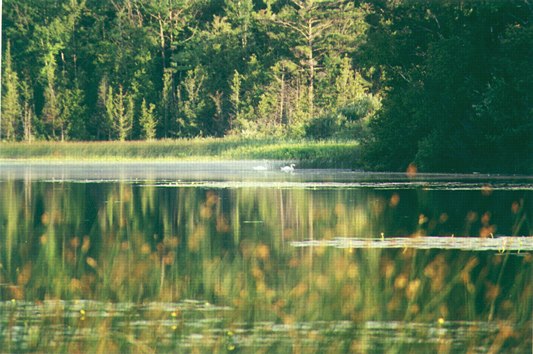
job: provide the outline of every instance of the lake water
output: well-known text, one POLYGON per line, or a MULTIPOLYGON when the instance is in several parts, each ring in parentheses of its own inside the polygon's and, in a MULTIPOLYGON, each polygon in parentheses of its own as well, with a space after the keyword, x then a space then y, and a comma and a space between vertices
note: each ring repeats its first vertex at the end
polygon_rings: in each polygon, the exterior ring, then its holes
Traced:
POLYGON ((229 163, 80 164, 0 163, 0 352, 117 352, 366 353, 529 353, 532 349, 533 177, 516 176, 375 174, 342 170, 298 170, 283 174, 277 162, 250 161, 229 163), (265 171, 253 170, 257 166, 267 167, 265 171))

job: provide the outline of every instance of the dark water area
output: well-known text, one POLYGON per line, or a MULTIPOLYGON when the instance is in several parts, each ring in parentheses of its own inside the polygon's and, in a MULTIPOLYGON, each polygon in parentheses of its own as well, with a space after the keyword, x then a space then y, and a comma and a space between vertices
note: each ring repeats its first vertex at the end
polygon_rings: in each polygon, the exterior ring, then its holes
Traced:
POLYGON ((0 167, 0 352, 260 352, 353 353, 488 352, 529 353, 532 347, 533 178, 524 176, 375 174, 349 171, 297 170, 288 174, 279 171, 280 163, 261 161, 219 164, 120 164, 68 165, 3 163, 0 167), (453 244, 458 239, 515 239, 519 247, 494 250, 471 248, 445 249, 436 242, 430 249, 363 246, 358 248, 328 246, 333 240, 413 240, 428 237, 443 238, 453 244))

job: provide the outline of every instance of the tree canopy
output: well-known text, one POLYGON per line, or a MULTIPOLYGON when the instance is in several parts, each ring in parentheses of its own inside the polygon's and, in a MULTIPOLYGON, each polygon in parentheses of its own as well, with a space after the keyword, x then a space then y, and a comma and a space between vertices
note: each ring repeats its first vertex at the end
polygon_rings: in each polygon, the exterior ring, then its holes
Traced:
POLYGON ((383 170, 405 170, 411 163, 426 171, 492 171, 531 172, 533 149, 533 110, 531 100, 533 33, 531 25, 532 4, 526 0, 492 1, 447 1, 243 0, 141 0, 97 1, 91 0, 39 1, 6 0, 3 7, 2 116, 0 123, 0 140, 125 140, 234 135, 353 139, 363 141, 363 157, 367 168, 383 170))
POLYGON ((374 65, 379 69, 381 84, 385 86, 383 108, 371 123, 371 133, 365 144, 366 161, 370 167, 386 170, 405 170, 412 162, 425 171, 532 171, 533 141, 533 108, 531 99, 533 71, 533 31, 531 25, 532 4, 526 1, 454 1, 422 2, 406 1, 398 5, 384 1, 372 15, 372 24, 365 48, 368 65, 374 65))

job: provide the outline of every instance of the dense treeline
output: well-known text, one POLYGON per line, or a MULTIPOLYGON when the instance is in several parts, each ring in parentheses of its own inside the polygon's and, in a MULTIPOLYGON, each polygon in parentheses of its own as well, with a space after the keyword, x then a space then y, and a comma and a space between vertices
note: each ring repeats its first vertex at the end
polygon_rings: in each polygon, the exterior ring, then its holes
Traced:
POLYGON ((381 68, 385 78, 381 80, 386 85, 382 110, 376 119, 371 122, 371 134, 366 143, 366 159, 372 167, 387 170, 404 170, 412 162, 425 171, 484 171, 533 172, 533 106, 532 101, 533 83, 533 29, 531 25, 533 5, 530 1, 429 1, 422 7, 419 2, 409 1, 400 6, 376 5, 365 49, 369 62, 381 68))
POLYGON ((355 138, 363 141, 366 162, 370 168, 403 170, 412 162, 424 170, 488 170, 525 171, 530 167, 532 147, 531 63, 533 36, 530 22, 532 9, 529 1, 449 1, 239 0, 123 0, 107 1, 85 0, 5 0, 3 10, 2 117, 0 121, 0 140, 126 140, 228 135, 327 138, 355 138))

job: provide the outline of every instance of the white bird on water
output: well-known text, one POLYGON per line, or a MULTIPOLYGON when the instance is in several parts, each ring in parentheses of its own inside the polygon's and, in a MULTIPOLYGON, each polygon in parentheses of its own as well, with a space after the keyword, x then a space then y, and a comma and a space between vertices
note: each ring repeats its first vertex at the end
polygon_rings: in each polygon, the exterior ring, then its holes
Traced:
POLYGON ((258 171, 267 171, 268 169, 268 168, 267 164, 265 160, 263 160, 263 164, 261 165, 255 166, 254 165, 253 170, 258 171))
POLYGON ((292 172, 294 171, 295 163, 294 165, 293 163, 288 166, 284 166, 280 168, 281 170, 282 171, 287 173, 292 172))

